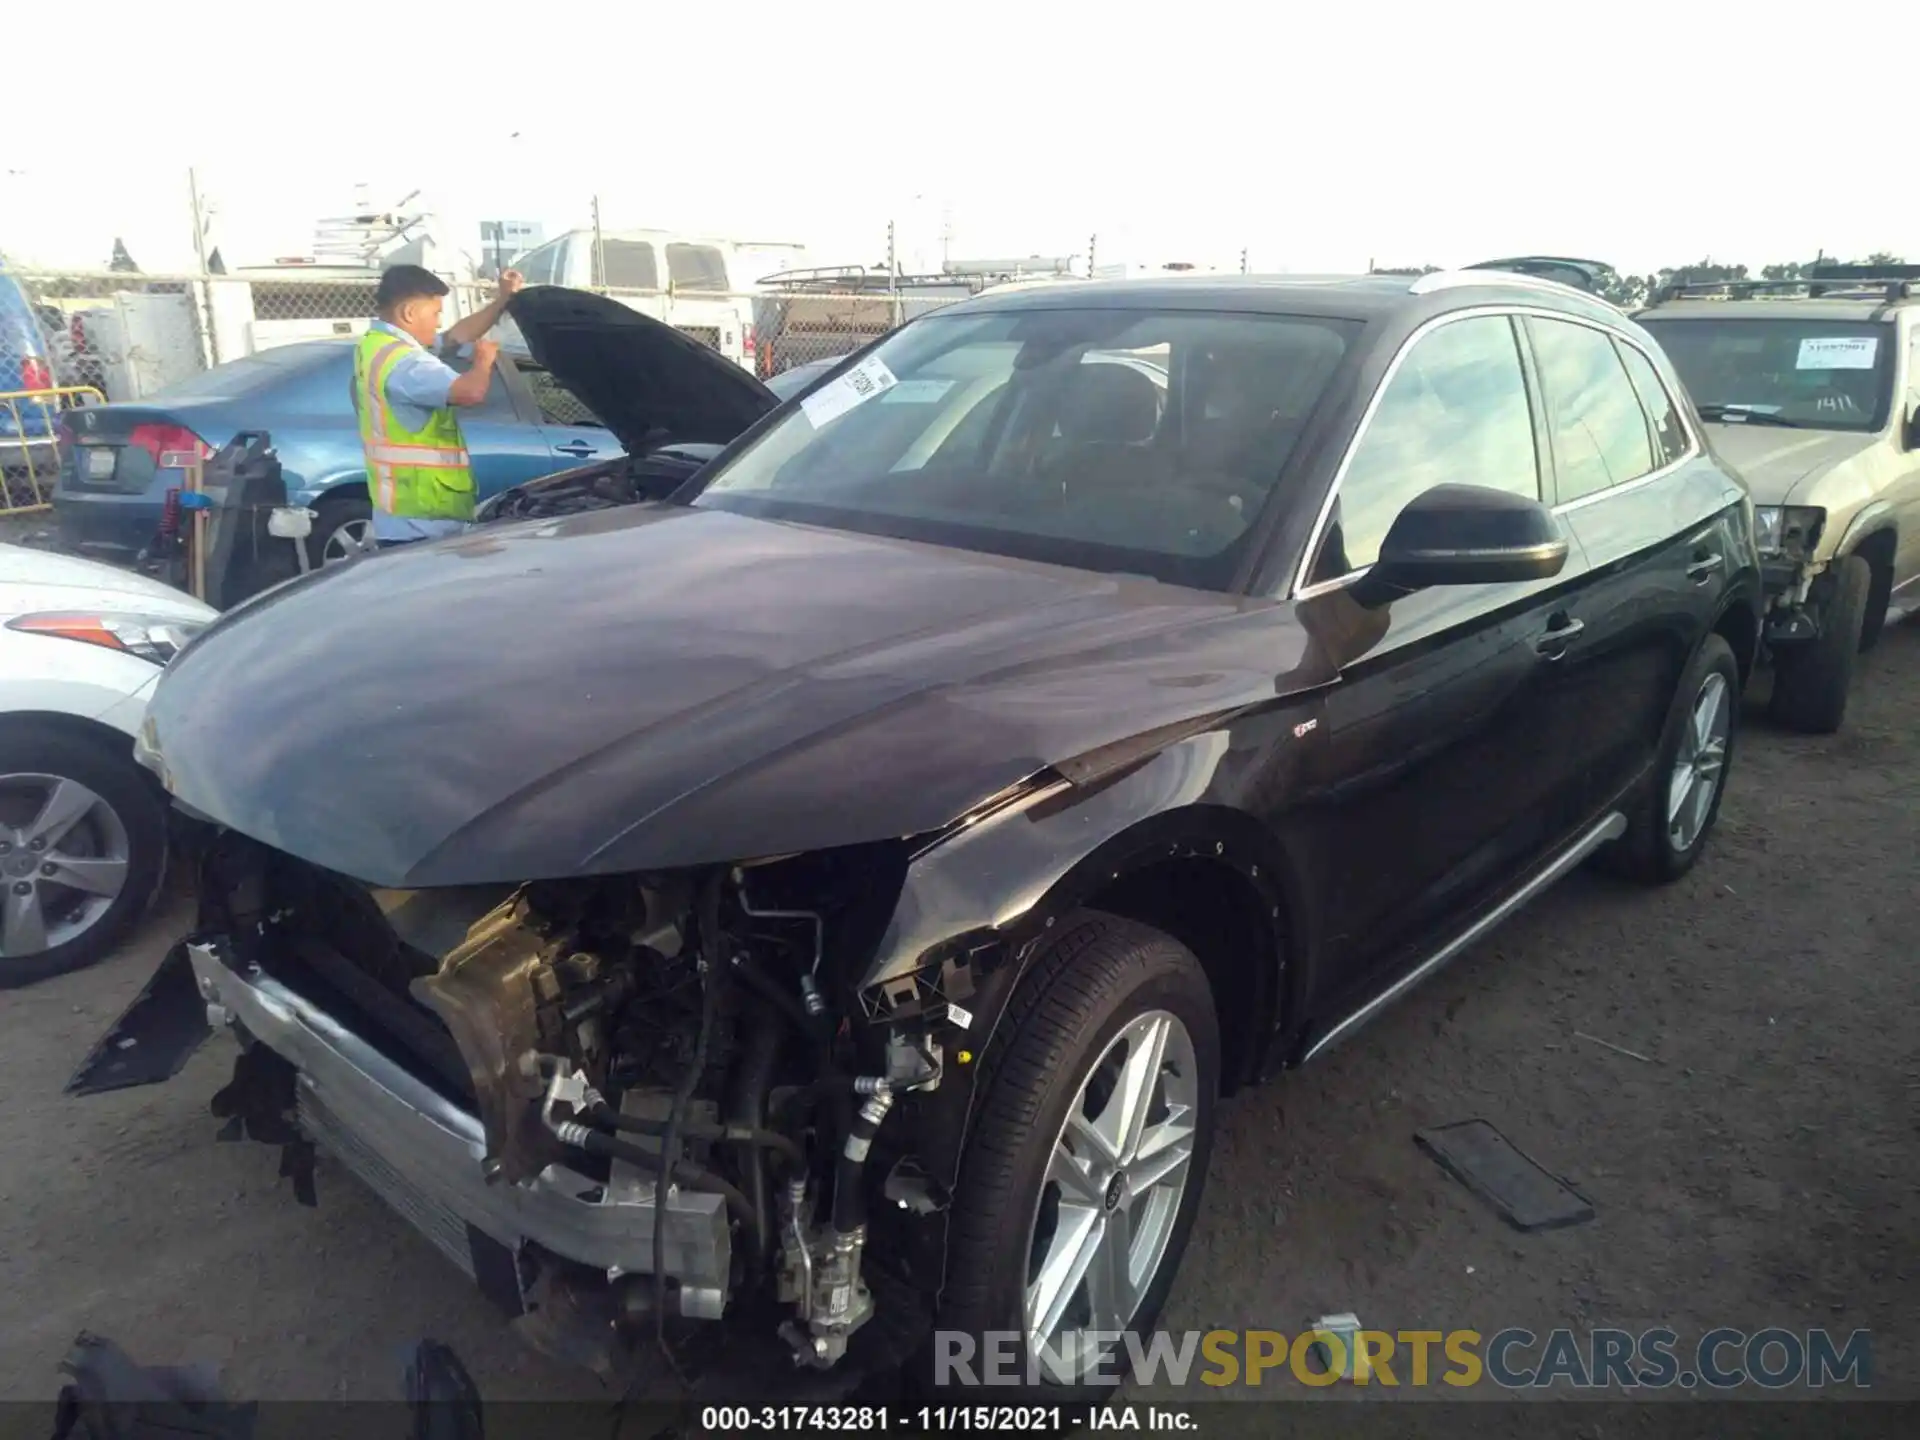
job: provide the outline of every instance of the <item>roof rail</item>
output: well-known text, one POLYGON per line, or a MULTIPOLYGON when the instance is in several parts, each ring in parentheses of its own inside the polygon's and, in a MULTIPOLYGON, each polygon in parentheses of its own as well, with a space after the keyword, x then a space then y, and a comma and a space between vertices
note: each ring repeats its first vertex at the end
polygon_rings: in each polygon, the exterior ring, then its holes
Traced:
POLYGON ((1880 267, 1836 266, 1818 267, 1812 275, 1784 279, 1689 281, 1671 281, 1649 297, 1648 308, 1686 298, 1718 298, 1734 301, 1763 297, 1771 299, 1818 298, 1873 299, 1894 302, 1920 294, 1920 266, 1880 267), (1905 269, 1917 272, 1912 276, 1887 272, 1905 269), (1803 295, 1776 292, 1805 291, 1803 295), (1853 272, 1830 275, 1831 271, 1853 272))
POLYGON ((1417 277, 1408 287, 1410 294, 1423 295, 1455 288, 1492 286, 1496 285, 1535 289, 1564 296, 1570 295, 1604 306, 1610 305, 1602 297, 1588 290, 1540 276, 1516 271, 1471 268, 1436 271, 1417 277))

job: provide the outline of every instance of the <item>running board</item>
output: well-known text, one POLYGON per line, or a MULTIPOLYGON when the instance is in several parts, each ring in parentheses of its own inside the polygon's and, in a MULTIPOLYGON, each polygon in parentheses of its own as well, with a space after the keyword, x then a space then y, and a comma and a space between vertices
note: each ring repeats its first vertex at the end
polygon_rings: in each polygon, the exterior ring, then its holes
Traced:
POLYGON ((1590 829, 1522 887, 1388 987, 1360 1006, 1311 1043, 1298 1062, 1303 1065, 1364 1025, 1570 872, 1601 846, 1622 836, 1628 826, 1624 815, 1613 811, 1590 829))

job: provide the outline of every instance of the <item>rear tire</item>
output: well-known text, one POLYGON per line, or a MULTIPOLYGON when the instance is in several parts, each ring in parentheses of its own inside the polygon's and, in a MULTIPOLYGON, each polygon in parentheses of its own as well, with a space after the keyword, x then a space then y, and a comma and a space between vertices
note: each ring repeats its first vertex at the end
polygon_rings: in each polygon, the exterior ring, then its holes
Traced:
MULTIPOLYGON (((974 1337, 974 1372, 985 1384, 994 1334, 1016 1336, 1021 1379, 1027 1378, 1029 1307, 1057 1309, 1056 1335, 1092 1330, 1149 1331, 1165 1302, 1197 1212, 1209 1156, 1221 1061, 1218 1022, 1209 980, 1191 951, 1157 930, 1101 912, 1081 912, 1063 920, 1059 934, 1017 989, 980 1064, 976 1120, 961 1167, 952 1214, 945 1294, 937 1329, 974 1337), (1139 1093, 1135 1158, 1105 1149, 1105 1136, 1131 1133, 1117 1107, 1139 1093), (1113 1326, 1098 1323, 1103 1313, 1121 1316, 1113 1326)), ((1111 1394, 1110 1385, 1091 1375, 1050 1376, 1041 1370, 1038 1389, 1049 1402, 1111 1394)), ((931 1379, 937 1391, 950 1395, 965 1382, 941 1375, 937 1353, 931 1379)), ((1124 1348, 1101 1367, 1109 1377, 1126 1373, 1124 1348)))
POLYGON ((1600 868, 1645 884, 1668 884, 1693 867, 1716 823, 1736 742, 1741 690, 1738 663, 1728 642, 1718 634, 1709 634, 1680 678, 1645 793, 1628 816, 1628 829, 1620 839, 1601 849, 1595 858, 1600 868), (1713 789, 1702 801, 1699 790, 1682 788, 1711 779, 1713 789))
POLYGON ((1863 646, 1864 625, 1873 579, 1872 568, 1864 557, 1852 555, 1836 561, 1831 570, 1827 597, 1819 612, 1819 635, 1812 641, 1780 650, 1774 658, 1775 677, 1769 715, 1782 726, 1809 734, 1836 733, 1843 721, 1856 660, 1863 646))
POLYGON ((316 516, 308 541, 310 559, 316 568, 344 562, 371 545, 371 503, 366 497, 348 495, 324 498, 314 506, 316 516))
POLYGON ((0 728, 0 843, 8 848, 0 858, 0 989, 20 986, 92 965, 110 953, 154 898, 165 870, 168 836, 165 805, 133 760, 130 740, 122 752, 89 734, 36 723, 0 728), (66 793, 87 801, 87 809, 52 842, 30 849, 32 822, 41 811, 49 780, 75 787, 66 793), (61 875, 87 877, 97 887, 116 875, 119 888, 109 899, 97 890, 58 883, 61 875), (13 953, 14 946, 33 944, 33 927, 50 946, 13 953))

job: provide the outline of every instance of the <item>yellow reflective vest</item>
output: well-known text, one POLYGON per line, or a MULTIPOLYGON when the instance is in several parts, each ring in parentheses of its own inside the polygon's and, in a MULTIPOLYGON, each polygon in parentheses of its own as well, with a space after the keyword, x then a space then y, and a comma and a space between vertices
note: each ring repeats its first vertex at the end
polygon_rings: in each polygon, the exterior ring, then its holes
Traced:
POLYGON ((395 416, 385 394, 386 380, 393 367, 414 346, 413 342, 372 328, 361 337, 355 353, 354 396, 368 475, 369 494, 375 509, 399 518, 472 520, 476 494, 470 456, 454 409, 450 405, 431 412, 423 428, 409 431, 395 416))

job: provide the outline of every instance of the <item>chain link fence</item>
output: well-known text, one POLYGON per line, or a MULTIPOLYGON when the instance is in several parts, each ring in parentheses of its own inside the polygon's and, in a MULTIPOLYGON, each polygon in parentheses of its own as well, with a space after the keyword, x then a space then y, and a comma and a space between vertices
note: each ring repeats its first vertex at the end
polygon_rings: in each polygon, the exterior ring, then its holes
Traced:
MULTIPOLYGON (((149 401, 214 366, 291 344, 350 338, 364 331, 373 313, 377 273, 154 275, 122 273, 23 273, 0 270, 0 466, 5 476, 0 515, 46 508, 60 473, 63 416, 75 406, 149 401)), ((917 315, 964 298, 980 285, 943 279, 917 282, 856 270, 795 272, 749 289, 591 287, 594 292, 679 330, 760 378, 851 353, 917 315)), ((492 283, 450 282, 446 324, 485 307, 495 296, 492 283)), ((510 326, 501 337, 510 348, 523 343, 510 326)), ((579 403, 558 394, 542 399, 559 406, 579 403)))

